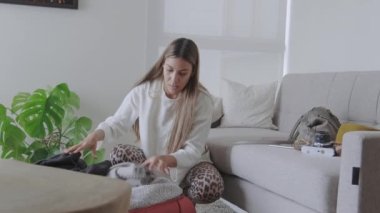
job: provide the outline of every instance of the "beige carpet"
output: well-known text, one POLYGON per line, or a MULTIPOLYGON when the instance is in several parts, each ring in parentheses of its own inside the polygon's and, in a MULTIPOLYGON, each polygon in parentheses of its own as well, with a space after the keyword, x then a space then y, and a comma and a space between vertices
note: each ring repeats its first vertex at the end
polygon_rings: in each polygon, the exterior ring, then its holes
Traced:
POLYGON ((232 208, 231 208, 221 200, 220 199, 210 204, 196 204, 196 212, 199 213, 235 213, 232 208))

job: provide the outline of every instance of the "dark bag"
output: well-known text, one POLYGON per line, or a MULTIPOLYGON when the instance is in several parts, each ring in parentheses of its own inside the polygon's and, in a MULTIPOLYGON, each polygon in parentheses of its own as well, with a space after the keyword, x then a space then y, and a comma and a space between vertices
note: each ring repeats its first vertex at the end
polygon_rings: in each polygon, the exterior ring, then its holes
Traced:
POLYGON ((105 176, 108 174, 109 170, 112 165, 110 161, 106 160, 89 166, 87 166, 86 162, 82 159, 80 159, 81 155, 80 151, 77 153, 63 153, 57 154, 49 158, 41 160, 35 163, 35 164, 45 166, 53 167, 58 168, 75 171, 91 174, 105 176))
POLYGON ((335 141, 336 136, 339 128, 341 124, 339 120, 330 110, 323 107, 314 107, 299 118, 292 130, 289 137, 289 142, 293 143, 294 149, 300 150, 303 145, 311 146, 317 142, 319 144, 320 140, 325 139, 329 139, 325 142, 335 141))
POLYGON ((46 159, 41 160, 35 163, 35 164, 40 165, 65 169, 69 170, 78 171, 79 171, 86 168, 87 166, 85 162, 81 159, 80 160, 81 154, 80 152, 76 153, 72 153, 74 154, 66 153, 60 153, 46 159))

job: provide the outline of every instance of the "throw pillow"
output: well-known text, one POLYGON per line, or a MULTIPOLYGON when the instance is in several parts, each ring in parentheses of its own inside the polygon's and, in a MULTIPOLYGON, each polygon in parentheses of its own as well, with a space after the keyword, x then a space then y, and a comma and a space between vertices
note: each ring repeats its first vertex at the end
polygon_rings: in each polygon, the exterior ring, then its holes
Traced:
POLYGON ((222 103, 224 114, 221 124, 222 127, 245 127, 268 128, 276 129, 272 121, 277 83, 278 82, 273 82, 266 84, 246 86, 226 79, 222 79, 222 103))
POLYGON ((336 144, 342 144, 343 135, 348 132, 355 131, 378 131, 380 130, 372 127, 371 127, 355 123, 343 123, 338 130, 336 138, 336 144))

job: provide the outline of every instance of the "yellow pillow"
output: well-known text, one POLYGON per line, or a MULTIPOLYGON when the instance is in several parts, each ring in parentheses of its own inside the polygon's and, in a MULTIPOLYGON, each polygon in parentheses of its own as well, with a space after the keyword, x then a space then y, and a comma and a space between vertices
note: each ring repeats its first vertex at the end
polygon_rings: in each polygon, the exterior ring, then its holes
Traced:
POLYGON ((343 136, 346 132, 357 131, 378 131, 380 130, 372 127, 371 127, 359 124, 353 123, 343 123, 338 130, 336 137, 336 143, 341 145, 343 136))

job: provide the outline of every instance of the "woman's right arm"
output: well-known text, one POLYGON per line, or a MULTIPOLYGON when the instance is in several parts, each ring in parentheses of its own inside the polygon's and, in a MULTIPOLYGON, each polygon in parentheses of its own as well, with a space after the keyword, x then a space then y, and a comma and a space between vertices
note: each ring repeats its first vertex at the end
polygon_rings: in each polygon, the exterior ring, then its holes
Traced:
POLYGON ((85 149, 90 149, 95 157, 96 152, 97 142, 100 141, 104 140, 105 134, 103 130, 99 129, 96 130, 88 135, 87 136, 86 138, 81 141, 81 143, 74 145, 64 151, 67 153, 74 153, 79 152, 85 149))
POLYGON ((104 131, 104 137, 106 142, 110 142, 121 137, 127 133, 135 122, 139 115, 139 110, 140 100, 144 93, 142 89, 141 85, 132 89, 127 95, 124 99, 122 103, 114 114, 106 119, 98 125, 96 129, 100 129, 104 131))
POLYGON ((117 110, 114 115, 110 116, 106 120, 99 124, 95 131, 91 133, 84 139, 80 143, 73 146, 65 150, 65 152, 79 152, 85 149, 91 149, 94 155, 96 152, 97 142, 106 139, 110 141, 119 137, 129 130, 138 116, 138 112, 139 98, 141 94, 141 87, 135 87, 130 91, 124 99, 122 103, 117 110))

